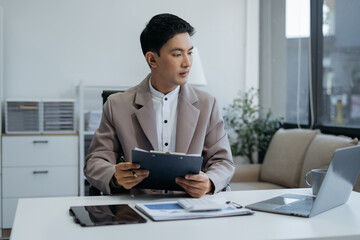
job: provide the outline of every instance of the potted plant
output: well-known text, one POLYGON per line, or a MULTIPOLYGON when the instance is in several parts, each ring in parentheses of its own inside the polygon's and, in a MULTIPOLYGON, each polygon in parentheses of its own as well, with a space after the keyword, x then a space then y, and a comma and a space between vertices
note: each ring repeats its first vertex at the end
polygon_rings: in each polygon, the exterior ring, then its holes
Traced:
POLYGON ((229 106, 224 108, 224 117, 225 127, 228 132, 231 148, 233 156, 239 156, 246 157, 251 164, 255 163, 254 156, 255 153, 259 153, 258 163, 261 163, 273 135, 281 125, 282 119, 274 117, 270 109, 265 115, 261 116, 261 107, 255 101, 258 96, 258 91, 252 88, 247 92, 239 93, 239 97, 235 98, 229 106))

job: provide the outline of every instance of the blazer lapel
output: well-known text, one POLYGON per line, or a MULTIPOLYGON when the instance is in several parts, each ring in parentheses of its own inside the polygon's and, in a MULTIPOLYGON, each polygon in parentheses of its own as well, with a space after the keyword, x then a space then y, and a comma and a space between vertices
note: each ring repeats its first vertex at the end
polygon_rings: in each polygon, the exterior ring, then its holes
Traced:
POLYGON ((157 136, 156 125, 155 112, 151 95, 149 87, 149 80, 150 74, 139 85, 136 95, 135 100, 135 104, 143 106, 137 110, 135 114, 142 129, 151 144, 153 149, 156 150, 158 149, 158 141, 157 136))
POLYGON ((176 144, 175 151, 178 152, 187 153, 188 150, 195 131, 200 113, 200 110, 196 108, 193 104, 198 101, 198 99, 195 93, 191 87, 186 84, 181 87, 179 95, 178 108, 178 113, 176 135, 176 144))

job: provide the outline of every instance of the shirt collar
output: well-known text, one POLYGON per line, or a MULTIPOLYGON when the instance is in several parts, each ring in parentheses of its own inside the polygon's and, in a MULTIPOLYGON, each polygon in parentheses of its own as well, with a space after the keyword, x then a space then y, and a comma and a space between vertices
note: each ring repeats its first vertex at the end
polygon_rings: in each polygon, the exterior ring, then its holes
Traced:
POLYGON ((166 95, 156 90, 151 84, 151 76, 149 79, 149 86, 152 97, 160 100, 166 96, 169 98, 177 97, 179 93, 180 87, 181 86, 178 86, 173 90, 167 94, 166 95))

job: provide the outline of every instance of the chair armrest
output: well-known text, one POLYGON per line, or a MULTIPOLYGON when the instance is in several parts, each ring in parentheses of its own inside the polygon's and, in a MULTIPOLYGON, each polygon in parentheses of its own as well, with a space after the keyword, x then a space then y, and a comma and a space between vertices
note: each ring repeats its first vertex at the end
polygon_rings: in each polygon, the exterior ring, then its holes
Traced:
POLYGON ((236 166, 235 172, 231 180, 231 182, 257 182, 259 181, 260 171, 262 164, 241 164, 236 166))

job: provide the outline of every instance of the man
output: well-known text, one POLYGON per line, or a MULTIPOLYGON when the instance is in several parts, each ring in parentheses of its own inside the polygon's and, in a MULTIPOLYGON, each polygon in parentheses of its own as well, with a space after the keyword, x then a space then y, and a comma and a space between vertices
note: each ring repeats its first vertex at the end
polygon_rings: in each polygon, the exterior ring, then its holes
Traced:
POLYGON ((161 14, 153 17, 149 22, 140 37, 142 51, 152 72, 140 84, 122 93, 114 94, 110 96, 104 106, 102 119, 100 125, 93 138, 86 161, 84 171, 87 178, 92 185, 101 191, 108 194, 131 189, 149 175, 149 171, 140 168, 139 164, 132 164, 131 159, 131 150, 136 147, 146 150, 155 150, 169 152, 181 152, 191 154, 200 154, 204 157, 203 166, 204 171, 197 174, 190 174, 182 178, 176 178, 176 183, 182 187, 191 197, 200 197, 208 193, 215 193, 225 188, 234 173, 234 166, 227 136, 224 130, 223 120, 215 98, 204 92, 191 87, 187 84, 187 79, 192 63, 192 49, 191 38, 195 29, 188 23, 179 17, 169 14, 161 14), (118 162, 122 155, 129 162, 118 162))

